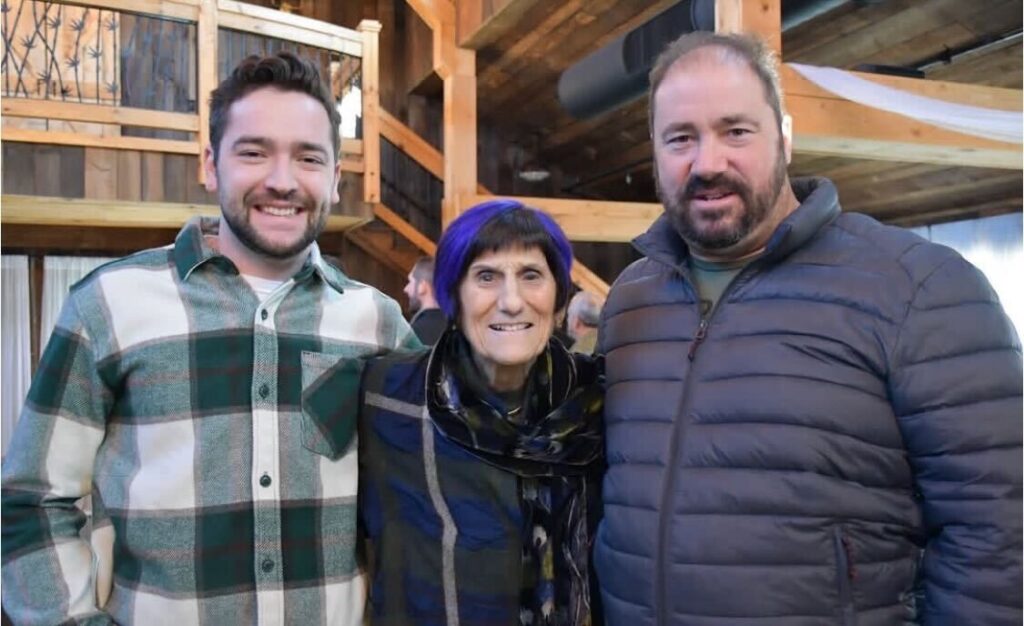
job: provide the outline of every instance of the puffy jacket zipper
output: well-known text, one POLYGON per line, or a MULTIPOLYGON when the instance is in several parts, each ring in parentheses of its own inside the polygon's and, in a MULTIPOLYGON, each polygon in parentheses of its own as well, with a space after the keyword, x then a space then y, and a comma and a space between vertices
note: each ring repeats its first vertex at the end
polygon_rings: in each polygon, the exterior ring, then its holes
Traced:
MULTIPOLYGON (((669 578, 667 574, 668 560, 667 553, 669 522, 671 515, 669 504, 672 499, 677 471, 676 458, 682 436, 683 422, 689 419, 689 401, 691 382, 693 378, 693 364, 697 351, 707 336, 708 327, 715 314, 728 295, 755 275, 758 262, 754 261, 744 267, 725 289, 707 315, 702 316, 686 356, 691 365, 687 373, 679 406, 672 427, 669 451, 666 466, 667 475, 664 481, 663 490, 659 504, 659 525, 656 564, 656 604, 657 624, 664 626, 669 624, 667 603, 669 578)), ((679 269, 693 291, 700 309, 700 299, 690 272, 685 269, 679 269)))
POLYGON ((707 329, 709 322, 709 317, 705 318, 702 318, 690 346, 688 353, 688 358, 691 362, 694 360, 697 349, 706 337, 707 333, 707 329))
POLYGON ((840 527, 836 526, 833 530, 833 535, 836 563, 836 581, 840 604, 842 626, 857 626, 857 616, 853 601, 851 584, 857 575, 852 557, 850 543, 840 527))

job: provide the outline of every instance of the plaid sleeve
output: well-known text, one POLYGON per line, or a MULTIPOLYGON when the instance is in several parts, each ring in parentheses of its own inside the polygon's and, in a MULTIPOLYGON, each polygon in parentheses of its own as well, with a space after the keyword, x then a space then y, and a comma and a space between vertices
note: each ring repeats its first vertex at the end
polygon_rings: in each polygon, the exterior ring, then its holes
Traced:
POLYGON ((105 419, 112 396, 98 374, 91 341, 78 312, 74 294, 68 300, 41 359, 3 465, 2 490, 2 605, 15 624, 107 623, 110 619, 97 609, 92 550, 78 533, 86 519, 74 502, 90 493, 96 452, 104 436, 105 419))
POLYGON ((381 323, 383 340, 381 346, 389 350, 404 351, 420 350, 424 347, 411 327, 402 314, 400 306, 392 299, 382 294, 376 294, 381 323))

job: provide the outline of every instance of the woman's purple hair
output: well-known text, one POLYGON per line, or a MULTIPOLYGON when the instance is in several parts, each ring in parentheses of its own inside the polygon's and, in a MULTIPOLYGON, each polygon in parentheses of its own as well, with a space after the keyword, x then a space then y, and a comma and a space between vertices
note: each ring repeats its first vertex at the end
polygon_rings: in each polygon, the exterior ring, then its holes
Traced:
POLYGON ((542 211, 528 207, 516 200, 500 199, 481 203, 465 211, 450 224, 441 237, 436 253, 433 285, 438 305, 449 320, 455 320, 459 312, 458 289, 471 263, 483 253, 514 248, 540 248, 556 281, 556 310, 561 310, 567 303, 571 287, 570 272, 573 258, 571 245, 562 230, 552 218, 542 211))

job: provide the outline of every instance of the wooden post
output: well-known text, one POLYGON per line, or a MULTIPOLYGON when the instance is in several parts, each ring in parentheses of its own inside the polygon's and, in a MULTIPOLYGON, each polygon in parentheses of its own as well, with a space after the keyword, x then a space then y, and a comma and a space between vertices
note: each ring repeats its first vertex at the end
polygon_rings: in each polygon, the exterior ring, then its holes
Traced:
MULTIPOLYGON (((455 48, 451 53, 452 64, 449 75, 444 78, 444 200, 442 204, 442 226, 446 227, 465 207, 460 205, 459 198, 467 194, 474 194, 477 189, 477 106, 476 55, 475 51, 455 48)), ((451 28, 446 34, 454 48, 455 31, 451 28)))
POLYGON ((782 48, 781 25, 781 13, 780 0, 715 0, 715 31, 723 33, 746 33, 760 36, 781 57, 782 48))
POLYGON ((29 287, 30 353, 31 373, 34 377, 41 355, 41 351, 46 347, 41 345, 41 324, 43 284, 44 278, 44 257, 37 253, 33 253, 28 256, 29 287))
POLYGON ((361 63, 362 72, 363 150, 364 180, 364 201, 368 203, 379 203, 381 198, 380 161, 380 130, 379 35, 382 24, 374 20, 362 20, 356 29, 362 34, 363 44, 361 63))
POLYGON ((198 100, 197 104, 199 117, 198 139, 199 147, 198 170, 197 175, 199 184, 205 183, 203 164, 203 150, 210 144, 209 127, 210 115, 209 102, 210 94, 219 83, 217 70, 218 12, 217 0, 200 0, 198 23, 197 29, 198 33, 197 42, 199 66, 198 75, 198 100))

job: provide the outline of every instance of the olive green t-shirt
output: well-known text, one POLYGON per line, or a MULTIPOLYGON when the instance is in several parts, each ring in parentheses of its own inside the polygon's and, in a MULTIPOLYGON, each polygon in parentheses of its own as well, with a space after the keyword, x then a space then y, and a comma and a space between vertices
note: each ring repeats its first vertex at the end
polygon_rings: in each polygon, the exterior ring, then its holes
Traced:
POLYGON ((736 261, 724 262, 714 262, 702 260, 690 255, 689 262, 691 272, 701 303, 701 317, 707 317, 713 309, 728 286, 732 281, 752 259, 747 258, 736 261))

